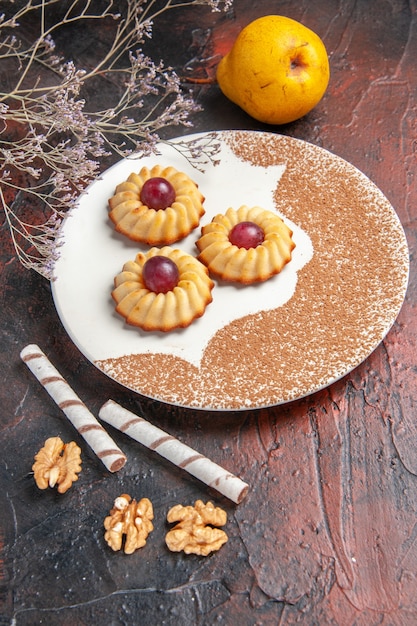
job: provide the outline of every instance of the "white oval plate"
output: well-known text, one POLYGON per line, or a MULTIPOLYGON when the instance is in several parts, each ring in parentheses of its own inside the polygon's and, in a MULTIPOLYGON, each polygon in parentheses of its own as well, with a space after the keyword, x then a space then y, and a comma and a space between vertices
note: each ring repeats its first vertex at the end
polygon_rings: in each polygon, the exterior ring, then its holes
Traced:
MULTIPOLYGON (((209 161, 202 172, 195 167, 184 150, 184 142, 212 143, 213 133, 190 135, 159 146, 159 154, 143 158, 133 156, 114 165, 87 189, 63 224, 63 243, 55 269, 56 279, 52 284, 53 299, 64 328, 84 355, 103 372, 126 387, 145 396, 184 407, 212 410, 236 410, 276 405, 309 395, 344 376, 368 357, 385 336, 398 315, 406 293, 409 269, 409 254, 404 232, 396 213, 381 191, 361 172, 337 156, 304 141, 269 133, 249 131, 222 131, 213 135, 220 148, 215 163, 209 161), (279 275, 261 284, 245 287, 216 282, 212 301, 204 315, 185 329, 168 333, 148 333, 129 326, 115 312, 111 294, 114 278, 125 262, 147 248, 116 233, 109 219, 107 203, 117 185, 144 165, 171 165, 187 173, 197 183, 205 198, 202 226, 230 206, 255 205, 278 212, 294 232, 295 249, 292 260, 279 275)), ((195 242, 201 232, 199 228, 174 246, 196 255, 195 242)))

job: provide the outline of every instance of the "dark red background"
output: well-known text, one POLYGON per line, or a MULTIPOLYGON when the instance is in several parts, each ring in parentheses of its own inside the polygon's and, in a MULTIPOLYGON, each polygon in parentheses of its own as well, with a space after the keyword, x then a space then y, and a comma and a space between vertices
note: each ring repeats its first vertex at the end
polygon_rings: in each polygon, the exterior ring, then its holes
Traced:
MULTIPOLYGON (((410 626, 417 623, 417 524, 416 339, 415 224, 417 216, 416 160, 417 134, 417 0, 373 0, 237 1, 227 15, 201 7, 177 10, 159 19, 148 51, 186 76, 212 76, 217 59, 228 50, 240 29, 255 17, 275 12, 301 21, 322 36, 329 53, 331 69, 330 87, 320 105, 304 119, 278 129, 256 123, 223 97, 216 84, 191 86, 204 111, 194 117, 194 131, 244 128, 283 133, 323 146, 357 166, 381 188, 398 212, 409 241, 411 260, 410 286, 402 311, 388 336, 362 366, 331 387, 304 400, 276 408, 236 413, 196 412, 165 405, 136 396, 105 377, 79 353, 66 334, 55 311, 48 281, 21 267, 12 249, 3 218, 1 224, 1 381, 0 541, 3 545, 0 566, 0 623, 81 625, 238 624, 242 626, 289 624, 410 626), (148 450, 116 433, 115 439, 127 454, 130 462, 117 475, 108 475, 20 360, 19 351, 28 343, 38 343, 94 413, 109 398, 144 416, 244 479, 251 486, 248 496, 238 507, 148 450), (164 544, 166 510, 175 503, 189 504, 198 499, 210 499, 227 510, 229 543, 208 558, 169 553, 164 544), (103 539, 103 521, 115 497, 124 492, 153 500, 156 528, 144 549, 130 556, 110 552, 103 539), (31 472, 33 456, 48 436, 59 434, 66 442, 74 438, 83 448, 83 470, 78 481, 65 496, 37 490, 31 472)), ((106 37, 106 31, 90 28, 58 43, 72 54, 95 53, 106 37)))

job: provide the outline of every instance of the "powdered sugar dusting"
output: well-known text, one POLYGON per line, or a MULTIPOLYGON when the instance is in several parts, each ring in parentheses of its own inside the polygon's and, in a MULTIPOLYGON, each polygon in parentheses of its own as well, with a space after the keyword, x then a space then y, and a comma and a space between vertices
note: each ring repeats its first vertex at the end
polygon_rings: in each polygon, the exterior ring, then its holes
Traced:
POLYGON ((268 167, 284 163, 286 167, 274 194, 275 208, 306 232, 312 241, 315 256, 299 271, 295 294, 284 306, 238 319, 220 329, 208 343, 199 367, 175 356, 163 354, 136 354, 96 361, 98 367, 124 385, 145 395, 183 406, 210 409, 238 409, 274 405, 301 397, 326 386, 347 373, 365 359, 381 341, 395 320, 403 301, 408 281, 408 249, 403 230, 395 213, 386 198, 363 174, 341 159, 310 144, 278 135, 242 131, 221 133, 221 138, 242 161, 268 167))

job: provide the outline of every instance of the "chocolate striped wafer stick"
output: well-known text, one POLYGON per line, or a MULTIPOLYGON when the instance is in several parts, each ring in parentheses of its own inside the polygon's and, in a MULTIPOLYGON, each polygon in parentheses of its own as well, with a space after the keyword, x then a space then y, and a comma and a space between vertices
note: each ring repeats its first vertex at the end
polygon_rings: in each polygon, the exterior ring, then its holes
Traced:
POLYGON ((21 358, 77 430, 110 472, 114 472, 121 469, 125 465, 126 457, 80 399, 38 346, 34 344, 30 344, 23 349, 20 354, 21 358))
POLYGON ((248 492, 248 485, 240 479, 162 430, 156 427, 142 418, 125 409, 110 399, 101 408, 99 412, 99 418, 125 433, 148 448, 155 451, 178 467, 182 468, 209 486, 215 489, 236 503, 240 503, 248 492))

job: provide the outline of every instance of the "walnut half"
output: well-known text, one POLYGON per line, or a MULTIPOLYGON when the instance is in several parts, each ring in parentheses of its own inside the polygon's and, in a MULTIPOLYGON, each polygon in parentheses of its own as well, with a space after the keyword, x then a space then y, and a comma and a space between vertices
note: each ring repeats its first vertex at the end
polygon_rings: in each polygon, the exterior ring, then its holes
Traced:
POLYGON ((149 499, 143 498, 138 502, 125 493, 115 499, 114 505, 109 514, 104 521, 104 527, 106 531, 104 535, 107 544, 115 551, 122 550, 124 540, 124 553, 129 554, 145 545, 148 535, 153 529, 152 518, 153 520, 153 509, 152 504, 149 499))
POLYGON ((197 500, 194 506, 187 506, 177 505, 173 507, 168 511, 167 518, 168 522, 180 522, 166 534, 166 543, 169 549, 176 552, 183 551, 187 554, 194 554, 206 556, 212 552, 220 549, 223 544, 227 542, 228 538, 227 534, 221 529, 213 527, 226 525, 227 519, 227 513, 220 508, 214 506, 212 502, 207 502, 205 505, 201 500, 197 500))
POLYGON ((57 489, 59 493, 64 494, 78 478, 78 474, 81 470, 81 450, 75 442, 64 444, 60 437, 51 437, 46 440, 43 447, 35 456, 35 462, 32 467, 36 484, 40 489, 44 489, 58 485, 57 489))

